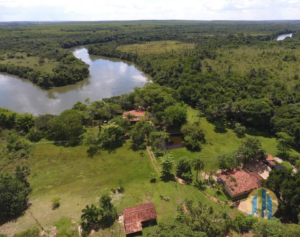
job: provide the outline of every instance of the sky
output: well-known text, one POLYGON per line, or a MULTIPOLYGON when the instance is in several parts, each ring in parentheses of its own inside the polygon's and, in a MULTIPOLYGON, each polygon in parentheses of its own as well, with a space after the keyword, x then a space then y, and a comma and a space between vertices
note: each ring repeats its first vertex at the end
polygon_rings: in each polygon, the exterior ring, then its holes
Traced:
POLYGON ((45 0, 0 0, 0 21, 94 21, 117 20, 166 20, 170 19, 175 20, 295 20, 300 19, 300 0, 45 0))

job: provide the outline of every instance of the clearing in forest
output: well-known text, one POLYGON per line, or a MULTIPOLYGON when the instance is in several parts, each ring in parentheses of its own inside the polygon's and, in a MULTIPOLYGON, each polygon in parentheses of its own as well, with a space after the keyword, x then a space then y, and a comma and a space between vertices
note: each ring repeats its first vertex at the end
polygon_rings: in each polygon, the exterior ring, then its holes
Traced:
POLYGON ((146 42, 142 44, 123 45, 118 47, 117 49, 126 52, 142 54, 154 54, 170 52, 175 51, 186 48, 193 48, 195 44, 190 44, 184 43, 177 41, 153 41, 151 42, 146 42))

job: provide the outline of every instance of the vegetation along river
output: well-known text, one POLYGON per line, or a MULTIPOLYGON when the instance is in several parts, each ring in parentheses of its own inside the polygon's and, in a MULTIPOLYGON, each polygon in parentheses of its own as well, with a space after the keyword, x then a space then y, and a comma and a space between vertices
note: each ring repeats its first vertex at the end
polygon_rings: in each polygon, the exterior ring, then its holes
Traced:
POLYGON ((20 113, 30 112, 36 115, 48 113, 55 114, 59 114, 63 111, 71 108, 78 101, 84 102, 85 98, 90 98, 91 101, 132 92, 134 87, 142 87, 148 78, 131 63, 109 58, 89 55, 86 47, 77 47, 72 50, 73 54, 78 58, 89 64, 90 76, 86 79, 75 84, 61 87, 57 87, 47 90, 41 88, 28 80, 19 78, 15 76, 1 73, 0 76, 0 107, 5 107, 20 113))

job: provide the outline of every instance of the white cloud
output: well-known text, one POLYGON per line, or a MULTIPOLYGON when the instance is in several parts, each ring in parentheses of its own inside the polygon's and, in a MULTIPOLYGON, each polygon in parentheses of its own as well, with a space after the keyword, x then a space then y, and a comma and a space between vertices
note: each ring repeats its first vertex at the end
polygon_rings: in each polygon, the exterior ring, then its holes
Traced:
POLYGON ((6 21, 17 20, 21 21, 50 20, 89 20, 93 21, 102 20, 128 20, 151 19, 179 19, 202 20, 256 20, 287 19, 298 19, 300 10, 300 0, 84 0, 46 0, 0 0, 0 21, 6 21))

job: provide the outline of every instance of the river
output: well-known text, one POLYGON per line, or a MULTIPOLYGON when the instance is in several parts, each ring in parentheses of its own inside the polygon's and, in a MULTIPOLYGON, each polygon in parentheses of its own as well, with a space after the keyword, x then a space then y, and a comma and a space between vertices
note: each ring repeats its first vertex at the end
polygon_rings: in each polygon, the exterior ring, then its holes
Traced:
POLYGON ((89 78, 83 80, 75 84, 61 87, 57 87, 47 90, 41 88, 28 80, 19 78, 12 75, 0 73, 0 107, 4 107, 22 113, 29 112, 35 115, 48 113, 55 114, 59 114, 63 111, 71 108, 78 101, 84 102, 87 97, 92 101, 99 100, 110 97, 132 92, 134 87, 142 87, 147 81, 147 77, 140 71, 132 63, 110 58, 89 55, 86 47, 78 47, 71 50, 75 57, 79 58, 89 65, 90 74, 89 78))
POLYGON ((288 33, 290 34, 284 34, 280 35, 277 37, 277 41, 279 41, 283 40, 288 37, 292 38, 292 33, 288 33))

